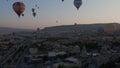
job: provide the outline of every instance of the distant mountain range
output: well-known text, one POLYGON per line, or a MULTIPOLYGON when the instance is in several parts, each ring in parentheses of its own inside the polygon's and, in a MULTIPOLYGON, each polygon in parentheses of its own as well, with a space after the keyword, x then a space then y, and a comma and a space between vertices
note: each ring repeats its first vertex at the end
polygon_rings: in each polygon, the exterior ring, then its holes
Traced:
POLYGON ((32 32, 33 30, 28 29, 24 29, 12 28, 4 27, 0 27, 0 34, 9 34, 13 32, 19 33, 22 32, 32 32))
POLYGON ((92 32, 97 31, 104 28, 105 27, 113 26, 118 30, 120 30, 120 24, 118 23, 101 23, 99 24, 82 24, 68 25, 63 25, 59 26, 47 27, 42 30, 42 32, 50 33, 63 32, 69 32, 77 30, 85 32, 90 32, 94 31, 92 32))
MULTIPOLYGON (((57 26, 47 27, 41 30, 40 32, 47 33, 55 33, 59 32, 57 33, 62 32, 71 32, 79 30, 79 31, 84 32, 95 32, 102 29, 107 26, 115 26, 116 29, 120 31, 120 24, 118 23, 101 23, 99 24, 81 24, 69 25, 65 25, 57 26)), ((9 34, 13 32, 20 33, 33 32, 36 30, 24 29, 12 28, 4 27, 0 27, 0 34, 9 34)))

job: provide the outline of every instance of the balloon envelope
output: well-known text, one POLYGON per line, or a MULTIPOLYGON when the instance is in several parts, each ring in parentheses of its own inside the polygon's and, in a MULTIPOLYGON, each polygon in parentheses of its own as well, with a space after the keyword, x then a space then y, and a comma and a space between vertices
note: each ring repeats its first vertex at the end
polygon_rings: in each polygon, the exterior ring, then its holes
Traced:
POLYGON ((35 9, 33 7, 32 10, 33 14, 35 11, 35 9))
POLYGON ((22 14, 25 10, 25 4, 22 2, 16 2, 13 4, 13 8, 16 13, 18 16, 19 18, 21 14, 22 16, 22 14))
POLYGON ((79 9, 82 4, 82 0, 74 0, 74 5, 77 9, 78 11, 79 9))
POLYGON ((57 19, 56 22, 57 23, 58 23, 57 19))
POLYGON ((39 29, 41 28, 37 28, 37 31, 41 30, 39 29))
POLYGON ((34 11, 33 14, 34 18, 36 15, 36 13, 34 11))

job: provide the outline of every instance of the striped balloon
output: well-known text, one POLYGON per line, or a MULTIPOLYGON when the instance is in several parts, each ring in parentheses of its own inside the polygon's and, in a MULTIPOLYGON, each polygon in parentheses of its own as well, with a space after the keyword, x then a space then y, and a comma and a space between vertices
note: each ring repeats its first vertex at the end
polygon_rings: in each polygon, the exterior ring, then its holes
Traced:
POLYGON ((16 2, 13 4, 13 8, 16 13, 18 16, 19 17, 22 15, 25 10, 25 4, 22 2, 16 2))

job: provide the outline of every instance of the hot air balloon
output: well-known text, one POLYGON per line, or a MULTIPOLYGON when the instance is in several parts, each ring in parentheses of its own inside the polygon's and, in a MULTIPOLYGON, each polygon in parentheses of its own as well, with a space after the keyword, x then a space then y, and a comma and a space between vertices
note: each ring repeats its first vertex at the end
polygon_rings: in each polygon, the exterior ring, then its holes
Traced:
POLYGON ((79 9, 82 4, 82 0, 74 0, 74 5, 77 9, 78 11, 79 9))
POLYGON ((34 6, 37 7, 37 5, 34 6))
POLYGON ((34 11, 33 14, 34 18, 36 15, 36 13, 34 11))
POLYGON ((58 20, 56 20, 56 23, 58 23, 58 20))
POLYGON ((36 4, 35 7, 38 7, 36 4))
POLYGON ((39 7, 36 3, 35 7, 38 9, 39 9, 39 7))
POLYGON ((41 28, 37 28, 37 31, 41 30, 39 29, 41 28))
POLYGON ((77 26, 77 23, 74 23, 74 26, 77 26))
POLYGON ((40 8, 38 7, 37 7, 38 9, 40 8))
POLYGON ((35 9, 33 7, 32 10, 33 14, 35 11, 35 9))
POLYGON ((18 16, 19 17, 22 15, 25 10, 25 4, 22 2, 16 2, 13 4, 13 8, 16 13, 18 16))

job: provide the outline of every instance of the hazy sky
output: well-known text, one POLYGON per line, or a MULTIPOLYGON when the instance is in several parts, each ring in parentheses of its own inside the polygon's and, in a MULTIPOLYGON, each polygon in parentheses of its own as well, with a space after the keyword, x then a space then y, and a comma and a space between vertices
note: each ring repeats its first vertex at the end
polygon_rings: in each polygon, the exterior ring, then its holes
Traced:
POLYGON ((105 23, 116 22, 120 22, 120 0, 83 0, 83 3, 78 12, 76 8, 75 8, 73 4, 73 0, 65 0, 62 4, 61 0, 7 0, 0 0, 0 27, 12 27, 19 28, 36 29, 38 27, 42 28, 45 27, 50 26, 63 25, 67 25, 75 23, 75 22, 79 24, 99 23, 105 23), (18 17, 15 12, 14 12, 12 8, 12 4, 17 1, 21 1, 25 3, 26 7, 26 9, 24 13, 25 15, 24 17, 18 18, 18 17), (32 15, 31 8, 35 8, 36 3, 39 7, 39 9, 36 8, 37 16, 34 18, 32 15), (59 22, 57 23, 56 24, 56 19, 59 22))

